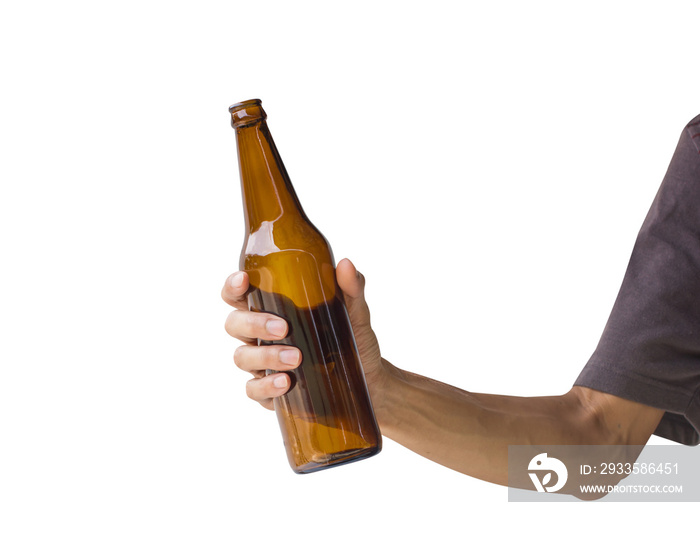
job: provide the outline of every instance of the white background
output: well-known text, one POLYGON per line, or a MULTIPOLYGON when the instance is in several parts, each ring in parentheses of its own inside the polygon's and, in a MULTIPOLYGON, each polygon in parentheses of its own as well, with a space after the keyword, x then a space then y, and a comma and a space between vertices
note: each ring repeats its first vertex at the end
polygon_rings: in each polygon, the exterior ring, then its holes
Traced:
POLYGON ((5 2, 0 12, 1 297, 0 412, 0 555, 3 559, 464 558, 475 556, 520 557, 547 551, 567 559, 666 554, 695 548, 696 504, 508 504, 506 489, 451 472, 388 441, 377 458, 308 476, 295 476, 287 465, 275 417, 244 397, 245 375, 231 363, 236 344, 222 329, 228 309, 218 296, 223 280, 236 269, 244 230, 234 140, 227 107, 250 97, 262 98, 270 127, 307 213, 332 243, 337 258, 350 257, 367 278, 367 296, 384 355, 397 365, 473 391, 529 395, 567 392, 596 344, 620 284, 635 237, 668 164, 683 126, 700 111, 698 2, 381 2, 80 2, 5 2))

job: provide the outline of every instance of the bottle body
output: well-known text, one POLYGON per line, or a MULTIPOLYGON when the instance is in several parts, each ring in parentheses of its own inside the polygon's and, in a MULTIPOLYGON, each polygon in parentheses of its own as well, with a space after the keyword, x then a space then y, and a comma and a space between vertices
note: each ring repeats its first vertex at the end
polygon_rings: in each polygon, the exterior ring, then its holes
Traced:
POLYGON ((275 407, 290 465, 295 472, 307 473, 372 456, 381 450, 381 439, 343 297, 335 278, 335 265, 330 245, 304 214, 272 140, 263 117, 236 128, 236 114, 246 110, 254 112, 245 102, 230 108, 237 134, 246 223, 246 233, 239 266, 249 274, 251 289, 248 296, 250 309, 275 314, 285 319, 289 326, 287 337, 274 343, 294 346, 300 349, 303 358, 300 366, 290 371, 291 386, 288 392, 275 400, 275 407))

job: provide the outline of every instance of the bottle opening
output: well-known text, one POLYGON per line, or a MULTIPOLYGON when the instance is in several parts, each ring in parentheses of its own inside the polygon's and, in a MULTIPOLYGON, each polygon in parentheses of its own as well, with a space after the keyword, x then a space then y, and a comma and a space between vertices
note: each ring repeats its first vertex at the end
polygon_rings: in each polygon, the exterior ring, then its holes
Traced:
POLYGON ((231 105, 229 109, 232 119, 232 127, 238 128, 252 125, 266 118, 266 114, 262 107, 260 99, 252 99, 231 105))

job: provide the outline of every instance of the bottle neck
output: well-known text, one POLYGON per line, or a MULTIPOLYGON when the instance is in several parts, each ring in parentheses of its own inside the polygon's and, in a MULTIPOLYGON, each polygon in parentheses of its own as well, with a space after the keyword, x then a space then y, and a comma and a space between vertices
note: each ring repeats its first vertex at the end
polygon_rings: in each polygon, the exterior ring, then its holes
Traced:
POLYGON ((267 222, 276 222, 283 218, 306 218, 267 125, 262 107, 258 103, 236 110, 237 105, 231 108, 232 124, 236 131, 243 200, 245 210, 246 230, 249 234, 258 230, 267 222))

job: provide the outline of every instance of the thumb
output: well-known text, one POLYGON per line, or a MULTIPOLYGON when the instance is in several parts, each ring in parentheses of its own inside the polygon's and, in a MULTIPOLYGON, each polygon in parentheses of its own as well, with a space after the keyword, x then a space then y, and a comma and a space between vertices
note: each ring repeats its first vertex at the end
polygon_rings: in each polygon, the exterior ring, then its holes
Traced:
POLYGON ((336 265, 336 274, 338 283, 345 296, 345 301, 351 321, 354 325, 358 325, 369 326, 370 320, 369 309, 364 297, 365 278, 355 267, 349 259, 343 259, 336 265))

